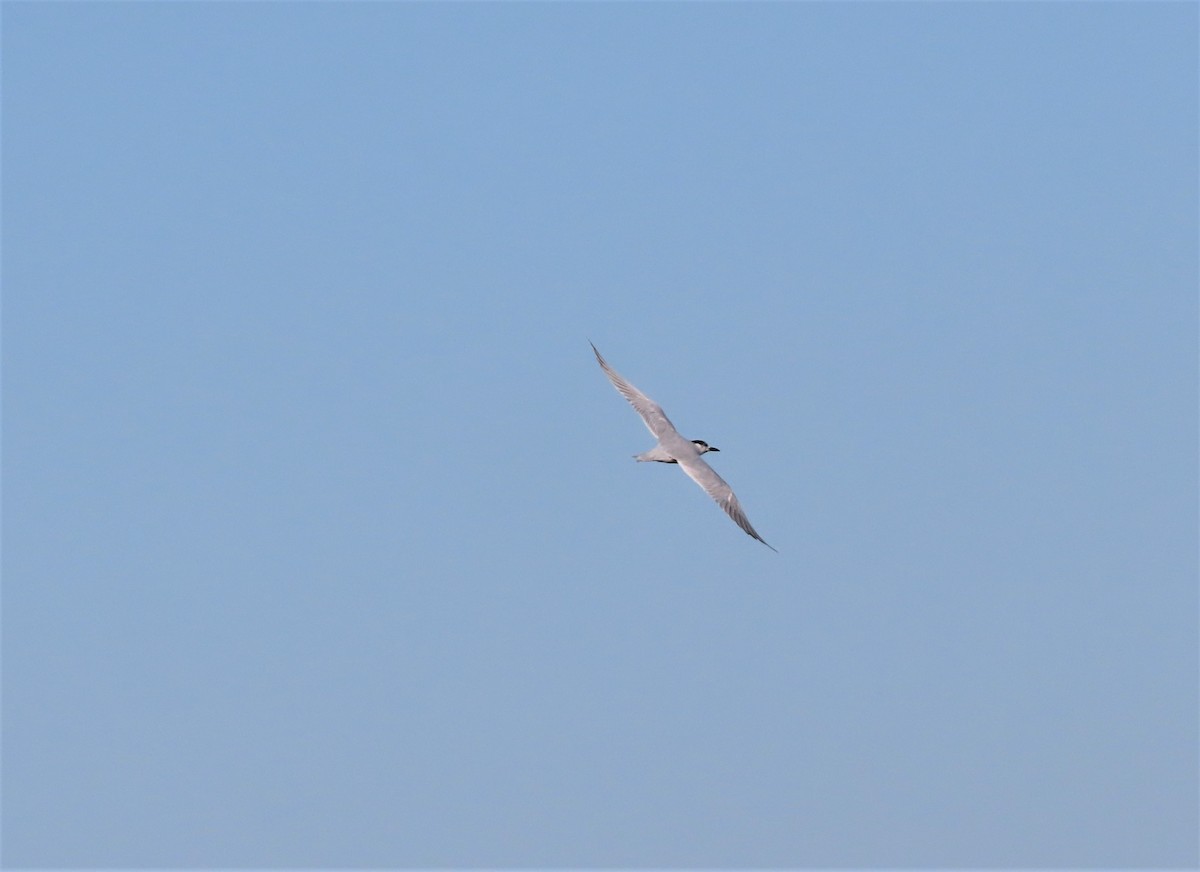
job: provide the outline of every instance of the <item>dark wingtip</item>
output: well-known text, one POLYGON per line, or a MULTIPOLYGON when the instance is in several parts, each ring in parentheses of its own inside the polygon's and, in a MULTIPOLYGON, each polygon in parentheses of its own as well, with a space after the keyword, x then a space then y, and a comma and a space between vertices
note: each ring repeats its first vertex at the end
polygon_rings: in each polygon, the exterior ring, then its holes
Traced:
POLYGON ((598 362, 603 368, 608 368, 608 364, 596 347, 589 338, 589 343, 598 362))

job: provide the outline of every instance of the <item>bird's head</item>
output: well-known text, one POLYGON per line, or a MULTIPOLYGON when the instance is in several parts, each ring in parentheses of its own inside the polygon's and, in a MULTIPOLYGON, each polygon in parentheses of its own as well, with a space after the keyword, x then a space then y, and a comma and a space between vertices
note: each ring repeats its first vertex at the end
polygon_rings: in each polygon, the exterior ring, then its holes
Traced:
POLYGON ((692 442, 697 448, 700 454, 703 454, 707 452, 720 452, 718 448, 711 446, 706 442, 702 440, 691 440, 692 442))

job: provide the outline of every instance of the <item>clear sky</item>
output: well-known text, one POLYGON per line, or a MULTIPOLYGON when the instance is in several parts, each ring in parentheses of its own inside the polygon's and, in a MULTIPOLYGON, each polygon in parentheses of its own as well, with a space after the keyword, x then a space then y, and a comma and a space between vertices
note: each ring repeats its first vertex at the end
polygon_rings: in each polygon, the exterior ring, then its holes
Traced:
POLYGON ((536 866, 745 867, 1043 866, 1194 867, 1197 863, 1197 5, 1193 3, 1001 4, 35 4, 3 3, 3 859, 8 867, 536 866), (595 365, 588 338, 689 435, 722 448, 713 460, 777 555, 742 533, 677 468, 632 462, 653 440, 595 365))

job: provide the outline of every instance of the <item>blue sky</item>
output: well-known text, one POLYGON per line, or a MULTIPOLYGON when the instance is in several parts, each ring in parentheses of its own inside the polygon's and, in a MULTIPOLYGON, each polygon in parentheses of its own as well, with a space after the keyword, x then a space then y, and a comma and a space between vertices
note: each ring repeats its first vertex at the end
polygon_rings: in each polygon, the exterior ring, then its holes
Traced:
POLYGON ((726 867, 1073 866, 1188 867, 1197 865, 1197 6, 1193 4, 3 4, 3 861, 7 867, 553 866, 726 867), (588 338, 689 435, 721 447, 713 460, 777 555, 742 534, 678 469, 632 462, 652 441, 593 361, 588 338))

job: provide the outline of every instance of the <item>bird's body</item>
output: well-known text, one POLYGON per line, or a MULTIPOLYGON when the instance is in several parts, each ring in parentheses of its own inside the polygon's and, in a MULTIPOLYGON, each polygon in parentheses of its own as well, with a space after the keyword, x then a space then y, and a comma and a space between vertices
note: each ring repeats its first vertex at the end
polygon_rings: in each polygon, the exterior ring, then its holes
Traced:
POLYGON ((593 344, 592 348, 601 367, 614 386, 631 404, 658 441, 652 449, 635 456, 638 462, 676 463, 691 478, 705 490, 742 530, 775 551, 753 528, 730 487, 700 455, 720 450, 701 440, 689 440, 680 435, 660 406, 627 381, 611 368, 593 344))

